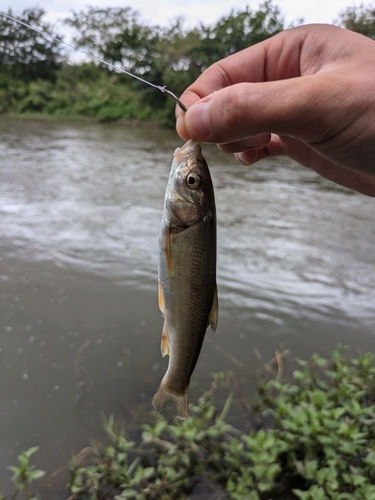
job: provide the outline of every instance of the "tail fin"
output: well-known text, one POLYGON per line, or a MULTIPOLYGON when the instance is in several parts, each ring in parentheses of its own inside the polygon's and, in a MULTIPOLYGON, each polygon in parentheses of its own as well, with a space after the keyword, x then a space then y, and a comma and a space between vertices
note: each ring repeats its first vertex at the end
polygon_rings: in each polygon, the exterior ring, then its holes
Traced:
POLYGON ((170 407, 176 414, 181 420, 185 420, 188 415, 188 387, 184 394, 178 395, 170 391, 162 381, 158 391, 155 395, 152 402, 156 410, 159 412, 165 408, 170 407))

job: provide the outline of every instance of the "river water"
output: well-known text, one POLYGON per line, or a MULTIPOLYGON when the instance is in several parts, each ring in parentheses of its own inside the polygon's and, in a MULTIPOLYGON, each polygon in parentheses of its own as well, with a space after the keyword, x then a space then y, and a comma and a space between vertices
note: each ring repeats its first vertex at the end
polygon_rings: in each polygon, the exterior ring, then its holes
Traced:
MULTIPOLYGON (((78 453, 101 429, 101 410, 124 420, 129 430, 139 425, 145 412, 151 411, 151 400, 169 362, 160 355, 162 318, 157 305, 157 245, 164 193, 174 149, 182 143, 174 132, 96 124, 75 124, 2 118, 0 126, 0 492, 12 492, 6 465, 15 465, 19 451, 37 445, 41 447, 32 462, 50 472, 65 464, 72 455, 78 453)), ((192 380, 191 400, 208 388, 213 371, 230 369, 242 376, 239 362, 253 372, 261 365, 253 350, 258 349, 266 362, 282 344, 295 356, 306 357, 315 352, 328 356, 337 343, 348 344, 353 350, 375 352, 375 292, 374 288, 375 246, 375 200, 333 185, 310 171, 284 159, 269 159, 250 168, 241 166, 215 148, 204 146, 203 151, 211 169, 216 195, 218 226, 218 279, 220 312, 218 329, 211 342, 206 342, 192 380)))

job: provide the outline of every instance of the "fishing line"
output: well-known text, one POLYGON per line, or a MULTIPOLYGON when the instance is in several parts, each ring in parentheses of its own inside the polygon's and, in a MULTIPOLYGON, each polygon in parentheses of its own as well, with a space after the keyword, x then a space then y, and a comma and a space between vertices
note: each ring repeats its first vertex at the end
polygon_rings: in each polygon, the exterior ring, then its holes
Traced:
POLYGON ((172 97, 183 111, 186 112, 187 110, 186 106, 180 101, 174 93, 166 88, 166 86, 159 86, 152 83, 140 77, 114 65, 114 64, 108 62, 93 54, 60 39, 50 34, 28 24, 6 13, 0 12, 0 15, 7 18, 41 34, 44 37, 48 37, 57 42, 65 45, 71 48, 75 51, 77 51, 104 64, 118 72, 123 73, 140 81, 150 86, 159 90, 163 93, 166 93, 172 97))

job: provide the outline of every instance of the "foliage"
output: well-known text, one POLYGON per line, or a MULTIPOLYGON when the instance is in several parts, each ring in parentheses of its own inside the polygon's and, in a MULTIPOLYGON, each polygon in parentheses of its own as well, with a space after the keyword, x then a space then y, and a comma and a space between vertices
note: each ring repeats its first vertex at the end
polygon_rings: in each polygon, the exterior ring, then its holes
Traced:
MULTIPOLYGON (((16 488, 18 492, 23 492, 25 499, 29 500, 33 500, 33 497, 30 493, 28 487, 32 482, 41 478, 45 475, 45 471, 37 469, 36 470, 34 466, 30 466, 29 461, 31 456, 38 451, 39 447, 34 447, 22 452, 18 457, 18 466, 7 466, 13 473, 12 481, 16 488)), ((1 493, 0 496, 1 499, 1 493)))
POLYGON ((152 62, 151 48, 157 36, 157 32, 154 28, 143 25, 139 20, 139 13, 130 7, 120 8, 102 8, 88 7, 84 10, 72 13, 72 18, 67 18, 64 22, 75 29, 78 34, 74 37, 75 46, 87 49, 92 53, 112 64, 119 63, 129 71, 139 70, 143 74, 152 62))
POLYGON ((363 3, 358 6, 355 5, 347 8, 339 14, 340 21, 340 25, 348 29, 366 36, 374 40, 375 40, 375 3, 364 5, 363 3))
MULTIPOLYGON (((289 381, 278 381, 278 375, 271 371, 260 381, 253 403, 252 430, 248 432, 237 429, 230 424, 230 408, 236 400, 237 382, 228 388, 228 381, 223 374, 215 375, 211 389, 200 397, 196 405, 190 405, 190 416, 184 421, 168 423, 162 416, 154 416, 154 424, 144 425, 140 441, 130 440, 123 429, 116 425, 112 416, 103 422, 111 443, 86 467, 70 464, 70 478, 68 487, 72 499, 87 500, 102 498, 147 500, 177 498, 186 499, 197 490, 209 498, 222 499, 277 500, 375 500, 375 369, 373 356, 367 353, 349 361, 341 348, 333 352, 330 361, 313 354, 309 362, 297 359, 298 366, 289 381), (220 390, 229 392, 223 407, 215 401, 220 390)), ((17 472, 16 487, 22 486, 21 473, 17 472)), ((23 470, 30 470, 26 460, 23 470)), ((21 468, 12 468, 15 473, 21 468)))
MULTIPOLYGON (((0 15, 0 73, 4 74, 11 78, 18 78, 26 82, 34 80, 38 78, 53 80, 55 72, 63 59, 61 48, 58 42, 35 31, 0 15)), ((53 27, 42 20, 45 13, 43 9, 37 7, 24 10, 18 19, 23 22, 47 34, 58 36, 54 31, 53 27)), ((7 14, 14 16, 10 8, 7 14)))
POLYGON ((113 443, 102 454, 99 463, 90 468, 72 469, 69 487, 71 492, 75 493, 77 498, 88 499, 92 495, 111 490, 111 497, 116 499, 147 498, 163 499, 176 498, 186 498, 185 493, 192 490, 197 483, 210 483, 206 472, 215 461, 216 448, 220 442, 231 430, 231 426, 225 423, 226 409, 219 415, 214 405, 213 394, 218 384, 214 382, 212 390, 200 397, 198 404, 190 408, 191 417, 180 424, 169 425, 164 418, 159 416, 153 425, 144 425, 141 444, 137 446, 135 442, 129 441, 122 430, 116 429, 113 417, 105 421, 105 430, 113 443))
POLYGON ((97 119, 104 122, 119 120, 138 120, 143 121, 152 118, 152 108, 144 103, 141 95, 121 82, 118 75, 110 75, 105 71, 92 64, 83 64, 79 66, 64 65, 56 74, 56 80, 54 84, 46 80, 39 80, 26 84, 19 80, 2 80, 0 75, 0 112, 15 111, 19 113, 29 113, 36 112, 63 118, 69 118, 84 117, 97 119))
MULTIPOLYGON (((257 43, 281 31, 284 27, 284 21, 278 8, 270 0, 266 0, 255 12, 246 7, 223 17, 213 25, 202 25, 186 29, 182 18, 177 18, 166 27, 148 26, 141 20, 138 12, 129 7, 111 8, 87 7, 81 11, 73 12, 64 22, 75 30, 74 42, 77 46, 110 63, 118 69, 122 68, 158 86, 164 85, 178 95, 211 64, 250 45, 257 43)), ((0 112, 10 112, 26 113, 35 112, 60 116, 88 116, 104 120, 156 118, 162 125, 172 127, 174 123, 174 101, 151 87, 101 63, 83 64, 81 69, 73 69, 63 61, 60 45, 49 38, 0 16, 0 112), (67 73, 76 83, 65 85, 67 73), (87 71, 87 67, 96 65, 100 71, 87 71), (50 86, 49 81, 58 84, 50 86), (116 91, 114 85, 120 87, 116 91)), ((19 19, 55 37, 54 28, 43 21, 44 11, 37 7, 23 12, 19 19)))
POLYGON ((284 29, 284 20, 278 7, 272 4, 272 0, 267 0, 258 6, 258 10, 254 12, 247 7, 244 10, 235 12, 233 9, 230 14, 219 19, 215 26, 207 26, 201 25, 200 30, 200 44, 197 48, 197 52, 193 52, 195 63, 199 68, 202 71, 215 62, 234 53, 267 39, 280 32, 284 29))
POLYGON ((373 425, 375 414, 375 370, 372 354, 365 354, 349 362, 343 355, 343 349, 333 351, 331 363, 315 354, 309 363, 299 360, 300 369, 294 371, 292 383, 285 384, 272 380, 260 387, 258 397, 254 409, 262 415, 261 424, 267 416, 271 418, 272 428, 267 432, 282 440, 288 452, 279 455, 279 462, 284 470, 282 477, 290 484, 300 484, 294 491, 298 498, 305 500, 320 498, 333 499, 375 499, 375 430, 373 425))

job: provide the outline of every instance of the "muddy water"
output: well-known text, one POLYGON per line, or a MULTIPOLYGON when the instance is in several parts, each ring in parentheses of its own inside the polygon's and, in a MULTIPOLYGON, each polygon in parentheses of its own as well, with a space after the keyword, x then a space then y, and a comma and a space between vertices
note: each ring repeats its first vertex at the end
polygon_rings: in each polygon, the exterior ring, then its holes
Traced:
MULTIPOLYGON (((129 429, 136 427, 151 408, 151 399, 166 368, 167 360, 160 357, 161 316, 157 306, 157 242, 162 203, 174 148, 182 144, 173 132, 103 125, 84 125, 1 119, 0 130, 0 491, 12 493, 6 465, 15 464, 18 451, 37 445, 41 447, 33 463, 52 472, 101 432, 100 411, 123 418, 129 429)), ((209 386, 211 372, 230 369, 242 374, 225 351, 252 370, 260 365, 253 351, 256 347, 267 360, 281 344, 302 358, 316 351, 326 356, 339 343, 349 344, 353 349, 375 352, 375 293, 374 289, 375 247, 375 201, 335 186, 293 163, 278 158, 246 169, 213 148, 204 147, 215 185, 218 216, 218 272, 220 315, 218 330, 210 343, 205 343, 192 383, 192 399, 209 386)))

